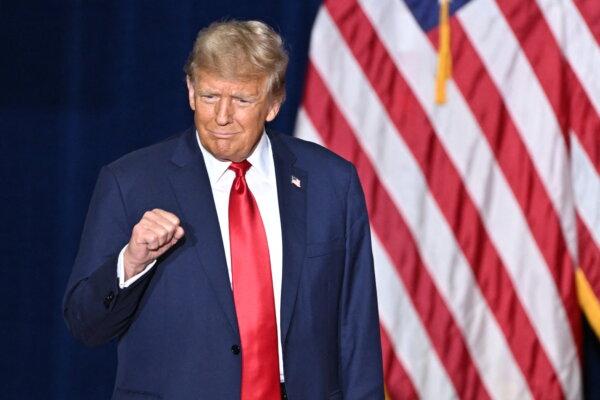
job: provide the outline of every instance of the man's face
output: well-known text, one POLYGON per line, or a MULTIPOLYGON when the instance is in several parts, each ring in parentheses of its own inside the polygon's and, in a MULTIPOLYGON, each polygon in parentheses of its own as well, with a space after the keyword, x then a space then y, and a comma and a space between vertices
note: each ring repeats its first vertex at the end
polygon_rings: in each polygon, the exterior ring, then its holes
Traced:
POLYGON ((188 77, 187 82, 190 107, 194 112, 195 125, 198 132, 200 141, 204 148, 219 160, 239 162, 247 158, 251 153, 262 135, 265 121, 272 121, 279 111, 280 101, 272 100, 267 92, 266 79, 233 80, 221 78, 214 74, 203 71, 197 71, 193 83, 188 77))

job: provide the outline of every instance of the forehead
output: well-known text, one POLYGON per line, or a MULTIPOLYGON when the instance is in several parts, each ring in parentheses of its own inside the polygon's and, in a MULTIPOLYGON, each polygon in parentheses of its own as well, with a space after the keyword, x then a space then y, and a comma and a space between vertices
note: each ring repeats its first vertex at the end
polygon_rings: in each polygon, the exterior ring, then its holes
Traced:
POLYGON ((249 76, 224 77, 218 74, 206 71, 197 71, 194 78, 194 83, 197 88, 201 90, 212 90, 222 92, 240 92, 249 93, 257 95, 263 94, 266 90, 267 78, 259 75, 249 76))

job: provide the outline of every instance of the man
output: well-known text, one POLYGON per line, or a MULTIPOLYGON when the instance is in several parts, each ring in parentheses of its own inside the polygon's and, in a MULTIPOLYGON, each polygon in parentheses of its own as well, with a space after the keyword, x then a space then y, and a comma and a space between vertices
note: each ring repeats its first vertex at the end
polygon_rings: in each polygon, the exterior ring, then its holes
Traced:
POLYGON ((280 37, 264 23, 231 21, 214 24, 200 32, 185 68, 190 107, 194 112, 195 129, 123 157, 102 169, 90 206, 77 257, 64 299, 64 315, 72 334, 90 346, 118 339, 118 367, 113 399, 276 399, 288 397, 294 399, 383 399, 378 320, 368 220, 362 190, 352 165, 320 146, 264 130, 264 123, 275 119, 285 95, 284 80, 287 58, 280 37))

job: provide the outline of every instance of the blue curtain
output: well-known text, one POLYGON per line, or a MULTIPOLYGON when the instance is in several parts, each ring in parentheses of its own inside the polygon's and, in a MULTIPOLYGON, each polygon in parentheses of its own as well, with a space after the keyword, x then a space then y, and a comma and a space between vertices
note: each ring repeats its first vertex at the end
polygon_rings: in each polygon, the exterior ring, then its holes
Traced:
POLYGON ((0 399, 106 399, 110 397, 115 373, 116 356, 114 344, 89 350, 70 338, 61 316, 61 299, 76 251, 91 192, 101 166, 134 149, 153 143, 191 126, 192 117, 188 104, 182 68, 198 30, 213 21, 227 18, 260 19, 274 26, 285 37, 291 57, 288 79, 288 98, 273 128, 292 133, 297 108, 301 95, 311 26, 321 0, 182 1, 0 1, 0 126, 2 174, 2 261, 0 320, 1 343, 0 360, 0 399))
MULTIPOLYGON (((182 67, 198 30, 213 21, 226 18, 260 19, 276 27, 286 40, 291 56, 288 78, 288 96, 280 115, 272 126, 285 133, 291 133, 302 91, 310 31, 320 0, 120 1, 24 1, 0 2, 0 142, 2 173, 0 243, 2 249, 0 289, 0 399, 106 399, 110 397, 115 373, 116 353, 114 344, 88 350, 69 336, 61 316, 61 299, 76 251, 91 191, 101 166, 132 150, 152 143, 191 126, 192 118, 188 107, 182 67)), ((600 398, 599 345, 586 326, 586 383, 590 398, 600 398)))

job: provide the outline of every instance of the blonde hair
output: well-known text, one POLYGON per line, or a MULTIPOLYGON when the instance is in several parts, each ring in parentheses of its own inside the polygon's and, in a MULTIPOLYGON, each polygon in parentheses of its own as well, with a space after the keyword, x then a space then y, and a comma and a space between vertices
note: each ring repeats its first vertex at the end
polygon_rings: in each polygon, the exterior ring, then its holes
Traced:
POLYGON ((236 79, 267 78, 267 90, 272 97, 282 101, 285 97, 285 74, 288 62, 288 56, 280 36, 268 25, 259 21, 243 21, 231 20, 222 22, 216 22, 201 30, 198 34, 192 50, 184 67, 185 74, 193 81, 195 72, 200 70, 215 74, 226 79, 236 79))

